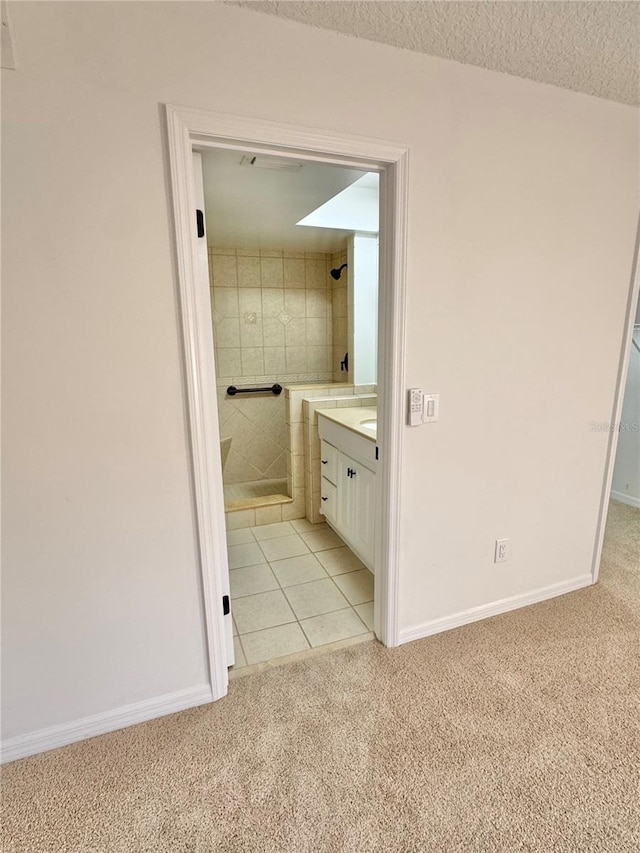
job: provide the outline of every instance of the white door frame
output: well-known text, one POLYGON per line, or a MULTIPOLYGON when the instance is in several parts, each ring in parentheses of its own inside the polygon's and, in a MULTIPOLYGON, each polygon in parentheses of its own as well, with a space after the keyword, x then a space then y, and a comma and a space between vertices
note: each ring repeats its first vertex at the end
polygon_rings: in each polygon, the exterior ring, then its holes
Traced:
POLYGON ((382 450, 379 466, 376 515, 376 584, 374 626, 378 637, 387 647, 399 644, 398 605, 400 485, 404 403, 405 280, 408 192, 408 148, 396 143, 167 104, 167 123, 177 247, 178 271, 193 472, 206 637, 213 700, 226 695, 228 679, 222 609, 222 573, 228 571, 216 396, 214 385, 213 342, 208 297, 198 286, 192 155, 193 145, 229 148, 327 162, 380 172, 380 269, 378 385, 381 393, 378 415, 378 443, 382 450))
MULTIPOLYGON (((632 266, 630 287, 627 305, 624 331, 621 343, 620 358, 612 411, 611 427, 619 423, 621 419, 627 378, 629 367, 634 325, 640 291, 640 270, 639 266, 640 244, 640 217, 637 226, 635 249, 632 266)), ((598 580, 603 547, 608 509, 611 492, 619 434, 618 429, 612 428, 609 433, 603 485, 596 530, 592 571, 593 584, 598 580)))

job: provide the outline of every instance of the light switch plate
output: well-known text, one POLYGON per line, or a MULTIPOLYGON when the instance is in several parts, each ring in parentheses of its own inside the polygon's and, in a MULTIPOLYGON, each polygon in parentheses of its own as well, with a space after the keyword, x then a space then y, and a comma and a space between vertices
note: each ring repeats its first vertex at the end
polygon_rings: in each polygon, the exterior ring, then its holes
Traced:
POLYGON ((423 397, 423 403, 422 422, 427 423, 434 422, 439 420, 439 394, 425 394, 423 397))

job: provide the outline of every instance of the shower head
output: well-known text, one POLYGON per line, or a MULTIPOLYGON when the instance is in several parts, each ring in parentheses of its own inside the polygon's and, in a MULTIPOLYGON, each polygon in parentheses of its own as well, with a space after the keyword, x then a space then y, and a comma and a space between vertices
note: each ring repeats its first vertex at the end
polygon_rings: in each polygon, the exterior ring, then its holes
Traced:
POLYGON ((348 266, 348 265, 349 264, 345 263, 338 268, 330 270, 330 274, 335 280, 339 280, 341 276, 342 270, 348 266))

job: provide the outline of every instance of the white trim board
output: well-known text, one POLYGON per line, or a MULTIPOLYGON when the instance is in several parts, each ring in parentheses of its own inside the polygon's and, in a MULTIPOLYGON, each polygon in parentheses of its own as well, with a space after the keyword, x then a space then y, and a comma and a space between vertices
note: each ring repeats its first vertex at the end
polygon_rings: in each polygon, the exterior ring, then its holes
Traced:
POLYGON ((108 711, 8 739, 2 742, 2 764, 6 763, 104 734, 170 714, 212 702, 211 688, 209 684, 181 690, 162 696, 127 705, 108 711))
POLYGON ((611 490, 611 499, 619 502, 636 508, 640 508, 640 498, 626 494, 611 490))
POLYGON ((403 644, 466 625, 478 621, 538 603, 594 584, 591 574, 583 574, 572 579, 547 586, 531 592, 514 596, 469 609, 453 615, 433 620, 400 632, 400 643, 403 644))
MULTIPOLYGON (((634 326, 640 292, 640 266, 638 262, 640 251, 640 216, 639 216, 632 264, 630 285, 627 303, 624 331, 621 342, 617 376, 610 423, 615 425, 621 421, 633 336, 634 326)), ((619 435, 619 431, 614 429, 609 432, 608 443, 599 511, 595 534, 592 573, 594 583, 598 579, 604 541, 609 500, 611 495, 619 435)))

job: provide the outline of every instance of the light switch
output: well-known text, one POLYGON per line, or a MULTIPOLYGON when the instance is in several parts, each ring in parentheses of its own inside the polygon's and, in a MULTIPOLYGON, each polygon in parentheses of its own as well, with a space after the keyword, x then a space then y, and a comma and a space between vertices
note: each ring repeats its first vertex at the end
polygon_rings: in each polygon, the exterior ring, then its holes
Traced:
POLYGON ((425 394, 423 397, 423 408, 422 419, 424 423, 428 423, 436 421, 439 419, 439 394, 425 394))

